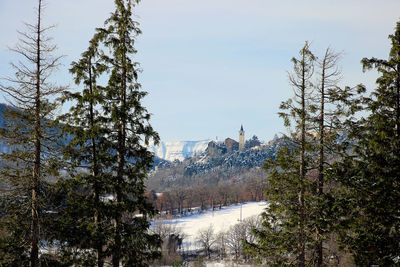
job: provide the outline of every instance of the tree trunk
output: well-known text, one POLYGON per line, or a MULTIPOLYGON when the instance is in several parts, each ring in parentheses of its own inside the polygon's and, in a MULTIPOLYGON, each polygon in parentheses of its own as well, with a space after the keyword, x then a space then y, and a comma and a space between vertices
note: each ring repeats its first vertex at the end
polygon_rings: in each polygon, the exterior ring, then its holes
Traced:
MULTIPOLYGON (((398 63, 397 66, 397 76, 396 87, 397 91, 396 107, 396 123, 395 128, 396 126, 396 131, 397 137, 400 137, 400 63, 398 63)), ((398 60, 400 60, 400 49, 398 53, 398 60)))
MULTIPOLYGON (((121 85, 120 114, 122 114, 121 118, 119 118, 118 143, 118 168, 117 175, 116 198, 116 202, 117 206, 123 201, 122 196, 122 190, 124 175, 126 147, 126 94, 127 88, 126 65, 126 48, 124 47, 124 51, 122 52, 121 73, 121 85)), ((119 267, 121 257, 122 239, 121 241, 122 225, 122 215, 120 212, 118 207, 118 211, 116 212, 115 225, 115 248, 113 256, 113 267, 119 267)), ((125 37, 124 39, 125 30, 121 35, 121 43, 125 46, 125 37)))
MULTIPOLYGON (((100 205, 100 195, 99 191, 100 191, 97 179, 98 179, 98 168, 97 157, 96 144, 95 139, 92 132, 91 140, 92 172, 94 187, 95 210, 94 219, 97 236, 101 232, 100 225, 100 211, 99 213, 100 205)), ((103 245, 100 238, 96 237, 97 262, 97 267, 103 267, 104 265, 103 245)), ((93 95, 93 81, 91 57, 89 57, 88 67, 89 73, 89 92, 92 97, 93 95)), ((91 100, 89 107, 89 120, 90 128, 93 129, 94 127, 94 112, 93 101, 91 100)))
POLYGON ((38 196, 40 185, 40 169, 41 163, 40 159, 41 155, 41 142, 40 129, 41 125, 40 119, 41 97, 40 70, 41 72, 41 29, 40 25, 41 21, 41 0, 39 0, 38 11, 37 29, 36 52, 37 59, 36 60, 36 85, 35 108, 34 135, 34 162, 32 182, 32 195, 31 218, 32 222, 31 229, 31 248, 30 263, 31 267, 39 266, 38 252, 39 252, 38 246, 39 236, 39 196, 38 196))
POLYGON ((300 189, 298 198, 300 218, 299 219, 299 258, 298 267, 305 267, 305 235, 304 231, 305 223, 305 218, 304 195, 304 181, 306 172, 305 167, 305 150, 306 128, 305 130, 306 117, 305 92, 306 88, 305 73, 305 65, 304 56, 303 54, 302 67, 302 72, 301 109, 301 150, 300 155, 301 159, 300 168, 300 189))
MULTIPOLYGON (((317 194, 320 199, 323 195, 324 177, 324 124, 325 112, 324 107, 325 109, 325 72, 326 66, 325 62, 326 60, 326 56, 322 64, 321 88, 320 116, 319 121, 319 148, 318 171, 318 175, 317 194)), ((317 266, 323 266, 323 243, 322 239, 323 231, 318 223, 316 229, 317 240, 317 244, 316 248, 317 254, 317 266)), ((320 214, 316 215, 320 217, 320 214)))

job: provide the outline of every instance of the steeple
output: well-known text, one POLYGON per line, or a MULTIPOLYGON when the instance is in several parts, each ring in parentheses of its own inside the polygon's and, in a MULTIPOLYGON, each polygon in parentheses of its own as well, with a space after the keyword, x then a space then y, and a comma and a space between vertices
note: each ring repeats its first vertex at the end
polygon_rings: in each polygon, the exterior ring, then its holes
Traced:
POLYGON ((243 128, 243 126, 242 124, 239 132, 239 149, 240 151, 244 149, 245 141, 245 132, 243 128))

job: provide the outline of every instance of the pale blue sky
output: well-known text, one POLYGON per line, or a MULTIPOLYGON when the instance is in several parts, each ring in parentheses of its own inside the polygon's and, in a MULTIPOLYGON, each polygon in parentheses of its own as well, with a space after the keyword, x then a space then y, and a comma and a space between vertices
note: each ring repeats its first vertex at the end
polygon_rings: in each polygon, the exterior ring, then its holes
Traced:
MULTIPOLYGON (((297 55, 305 40, 311 41, 314 52, 319 56, 327 46, 345 52, 341 65, 344 73, 342 84, 353 86, 358 83, 363 83, 373 89, 376 73, 362 73, 360 61, 363 57, 377 57, 386 58, 390 47, 387 35, 392 33, 396 23, 400 17, 400 0, 245 0, 143 0, 135 12, 143 33, 137 41, 138 54, 136 60, 140 62, 144 71, 139 78, 144 90, 149 92, 144 104, 153 115, 151 122, 164 141, 196 140, 231 137, 237 139, 239 127, 243 124, 248 139, 254 134, 263 140, 270 140, 275 133, 286 131, 277 115, 280 102, 292 96, 292 91, 288 83, 287 72, 291 70, 290 58, 297 55)), ((66 55, 64 63, 56 77, 60 84, 71 84, 71 88, 75 88, 67 71, 71 61, 78 59, 81 52, 85 50, 95 28, 101 26, 113 8, 113 0, 48 0, 44 18, 45 24, 58 24, 52 34, 55 42, 59 47, 58 53, 66 55)), ((1 27, 0 50, 0 76, 10 74, 9 63, 14 56, 7 50, 7 46, 13 46, 17 40, 16 30, 23 30, 23 21, 30 22, 34 20, 33 8, 35 0, 0 0, 0 23, 1 27)))

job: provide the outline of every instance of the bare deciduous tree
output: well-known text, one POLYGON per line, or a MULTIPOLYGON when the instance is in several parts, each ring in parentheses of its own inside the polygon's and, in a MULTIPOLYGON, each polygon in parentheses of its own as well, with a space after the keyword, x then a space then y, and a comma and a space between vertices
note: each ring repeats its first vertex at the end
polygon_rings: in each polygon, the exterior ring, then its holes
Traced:
POLYGON ((215 242, 218 252, 219 255, 221 259, 225 258, 226 254, 226 247, 227 237, 227 233, 223 231, 220 231, 216 236, 216 242, 215 242))
POLYGON ((210 258, 211 254, 211 249, 215 243, 216 241, 213 227, 211 224, 209 227, 199 230, 199 232, 197 234, 197 242, 200 243, 200 244, 203 249, 207 257, 210 258))
POLYGON ((184 199, 185 201, 188 197, 188 191, 186 188, 180 187, 171 192, 173 196, 173 197, 178 205, 178 212, 181 213, 183 212, 184 204, 184 199))
POLYGON ((243 223, 239 223, 230 227, 227 233, 226 238, 226 243, 229 249, 234 253, 236 261, 242 255, 243 251, 243 246, 242 244, 243 240, 246 240, 247 231, 246 230, 246 225, 243 223))

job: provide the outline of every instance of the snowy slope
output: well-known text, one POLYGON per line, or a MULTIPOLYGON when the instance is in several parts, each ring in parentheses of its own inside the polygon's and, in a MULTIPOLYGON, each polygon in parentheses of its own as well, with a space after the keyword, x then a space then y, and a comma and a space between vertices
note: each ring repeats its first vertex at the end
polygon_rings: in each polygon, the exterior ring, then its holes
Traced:
POLYGON ((162 159, 170 161, 177 159, 181 161, 186 158, 191 157, 195 154, 199 154, 204 152, 207 148, 208 144, 211 140, 202 140, 200 141, 191 141, 169 142, 162 142, 157 146, 150 146, 150 150, 155 153, 156 156, 162 159))
POLYGON ((240 211, 242 208, 242 219, 259 215, 263 212, 266 207, 267 203, 263 201, 261 202, 251 202, 240 205, 240 204, 225 207, 220 210, 208 211, 204 213, 187 216, 171 220, 164 221, 164 223, 175 224, 177 228, 184 234, 184 249, 189 250, 198 249, 198 245, 195 240, 196 236, 199 231, 212 225, 215 233, 218 233, 222 231, 227 231, 232 226, 238 223, 240 218, 240 211))

